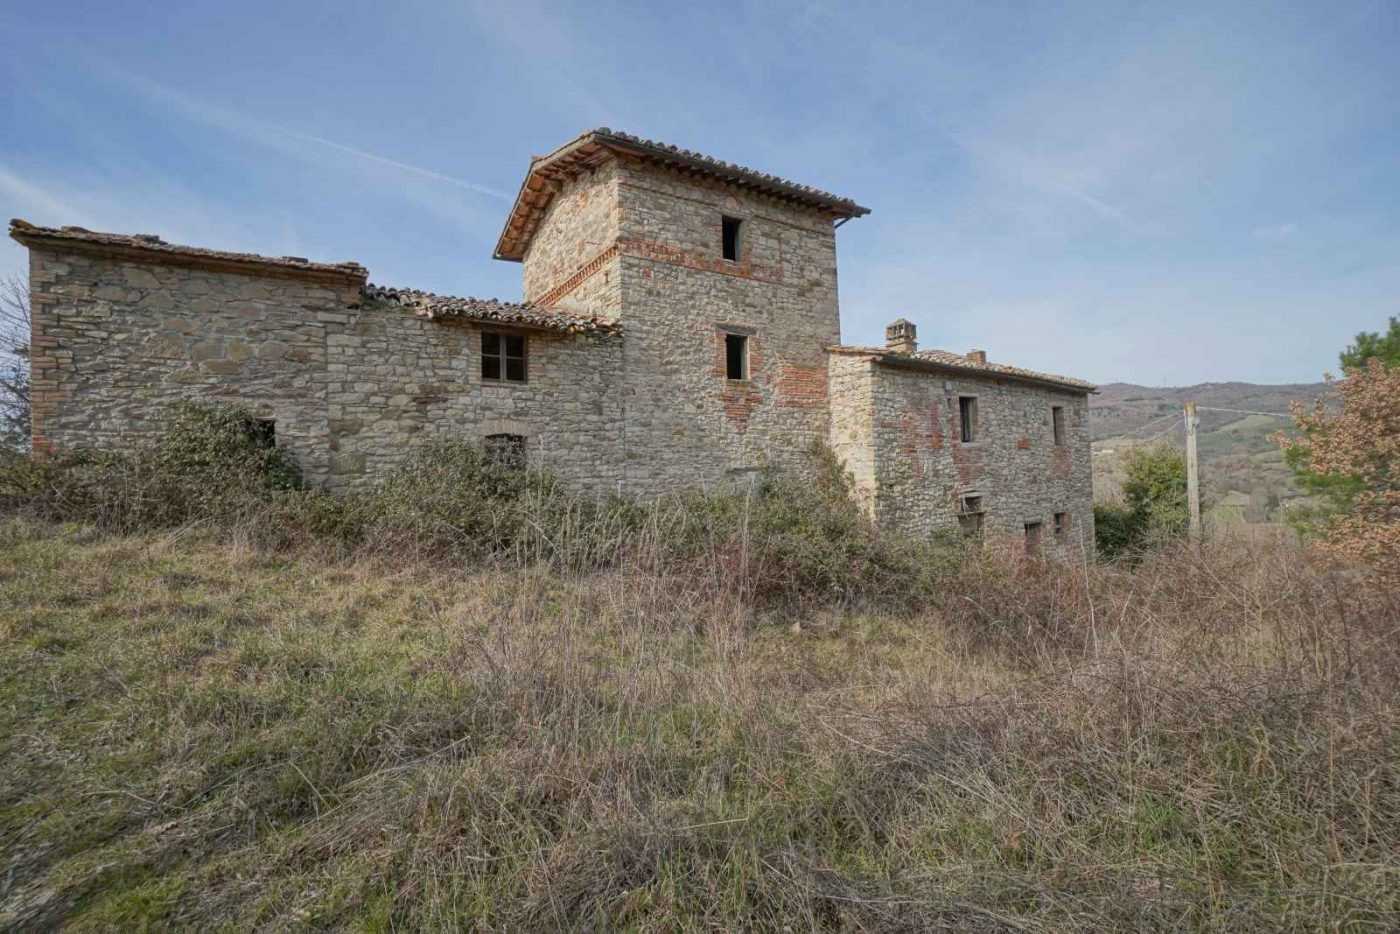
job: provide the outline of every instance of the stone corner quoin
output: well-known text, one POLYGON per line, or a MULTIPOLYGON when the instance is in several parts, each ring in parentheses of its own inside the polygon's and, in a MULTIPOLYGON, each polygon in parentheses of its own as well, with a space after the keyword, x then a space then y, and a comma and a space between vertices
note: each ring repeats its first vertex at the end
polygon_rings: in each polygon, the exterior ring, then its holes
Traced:
POLYGON ((149 235, 123 235, 11 222, 10 236, 29 248, 32 313, 32 392, 35 453, 80 446, 119 446, 153 430, 164 410, 181 399, 238 402, 274 424, 276 442, 298 459, 309 481, 339 489, 381 476, 427 438, 507 438, 578 491, 649 496, 686 487, 740 483, 767 466, 810 475, 814 442, 827 442, 854 477, 857 500, 881 526, 922 535, 948 531, 1035 549, 1092 552, 1092 489, 1086 382, 988 362, 984 352, 919 351, 915 323, 898 319, 881 347, 841 346, 835 228, 868 211, 848 199, 683 150, 609 130, 594 130, 533 162, 501 235, 496 257, 522 263, 524 302, 468 299, 369 285, 365 267, 179 246, 149 235))

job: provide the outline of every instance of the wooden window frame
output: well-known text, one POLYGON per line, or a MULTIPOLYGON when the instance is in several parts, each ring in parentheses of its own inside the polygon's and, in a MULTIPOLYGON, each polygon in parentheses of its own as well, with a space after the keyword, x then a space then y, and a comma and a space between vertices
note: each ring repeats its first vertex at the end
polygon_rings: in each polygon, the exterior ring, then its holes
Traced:
POLYGON ((1025 541, 1025 550, 1029 556, 1039 552, 1042 541, 1044 522, 1039 520, 1024 523, 1025 541))
POLYGON ((979 427, 978 396, 961 394, 957 398, 958 402, 959 424, 959 437, 960 443, 965 445, 978 443, 980 434, 979 427))
POLYGON ((1066 441, 1065 408, 1061 405, 1051 405, 1052 434, 1053 442, 1056 447, 1061 447, 1065 445, 1066 441))
POLYGON ((743 246, 743 230, 746 219, 731 215, 721 215, 721 258, 728 262, 737 263, 741 261, 743 246), (729 231, 732 224, 733 232, 733 255, 728 255, 726 249, 729 239, 729 231))
POLYGON ((492 385, 523 385, 529 382, 530 363, 529 340, 528 334, 506 329, 483 328, 480 333, 481 379, 483 384, 492 385), (508 377, 508 361, 519 359, 521 366, 521 379, 512 379, 508 377), (507 353, 509 339, 518 339, 521 343, 521 352, 518 357, 507 353), (486 376, 486 362, 489 358, 496 360, 499 376, 492 377, 486 376), (487 353, 487 337, 499 338, 499 350, 495 353, 487 353))

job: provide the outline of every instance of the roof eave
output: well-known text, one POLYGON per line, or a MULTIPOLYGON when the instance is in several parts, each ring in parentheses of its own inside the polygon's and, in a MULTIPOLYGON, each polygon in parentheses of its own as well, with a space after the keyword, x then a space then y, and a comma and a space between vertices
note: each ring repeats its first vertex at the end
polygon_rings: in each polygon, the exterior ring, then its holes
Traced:
MULTIPOLYGON (((560 163, 589 145, 650 160, 680 165, 717 177, 737 186, 750 188, 831 213, 834 218, 851 219, 868 215, 872 210, 851 200, 806 188, 778 177, 758 177, 762 174, 739 166, 728 167, 739 178, 724 177, 723 168, 683 152, 647 145, 645 141, 596 129, 583 133, 546 155, 533 158, 515 198, 493 253, 493 259, 521 263, 538 228, 527 229, 512 237, 512 230, 521 226, 522 211, 536 209, 527 204, 528 193, 540 190, 531 186, 532 179, 540 178, 543 187, 553 184, 551 180, 538 175, 541 171, 560 163)), ((547 210, 551 195, 537 210, 547 210)))
POLYGON ((1098 394, 1098 387, 1092 384, 1064 381, 1027 374, 1005 372, 924 359, 903 354, 886 352, 875 348, 864 348, 844 346, 829 346, 827 351, 852 356, 864 356, 882 365, 934 372, 950 372, 986 380, 1009 380, 1076 394, 1098 394))
MULTIPOLYGON (((30 224, 14 218, 8 233, 11 238, 27 248, 71 252, 133 262, 253 275, 340 284, 364 284, 369 271, 358 265, 336 265, 320 263, 293 263, 273 257, 205 251, 194 248, 182 249, 179 245, 165 244, 146 246, 136 243, 120 243, 71 235, 30 224)), ((87 231, 93 237, 120 236, 87 231)))

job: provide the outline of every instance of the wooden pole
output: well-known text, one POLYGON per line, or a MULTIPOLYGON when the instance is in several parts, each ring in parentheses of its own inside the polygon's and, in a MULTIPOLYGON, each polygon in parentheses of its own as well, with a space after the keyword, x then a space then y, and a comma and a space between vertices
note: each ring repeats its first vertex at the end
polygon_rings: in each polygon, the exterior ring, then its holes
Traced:
POLYGON ((1194 541, 1200 541, 1202 535, 1197 446, 1197 436, 1198 416, 1195 402, 1186 402, 1184 408, 1186 439, 1187 491, 1188 499, 1189 523, 1190 538, 1194 541))

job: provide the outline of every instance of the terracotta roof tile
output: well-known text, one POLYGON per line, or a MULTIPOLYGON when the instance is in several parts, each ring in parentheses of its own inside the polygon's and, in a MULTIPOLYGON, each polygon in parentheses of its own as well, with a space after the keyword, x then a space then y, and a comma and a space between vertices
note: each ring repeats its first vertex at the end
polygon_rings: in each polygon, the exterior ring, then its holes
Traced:
POLYGON ((908 354, 891 351, 886 348, 840 345, 827 348, 830 352, 872 356, 880 362, 895 365, 925 366, 929 368, 969 373, 978 376, 998 377, 1061 387, 1078 392, 1096 392, 1096 384, 1077 379, 1003 364, 978 361, 966 356, 947 351, 932 349, 908 354))
POLYGON ((91 231, 81 227, 67 226, 58 228, 38 226, 17 218, 11 220, 9 233, 12 238, 26 245, 39 244, 68 244, 76 249, 97 250, 138 256, 149 261, 209 265, 229 269, 252 268, 292 275, 304 273, 310 276, 365 280, 369 272, 356 262, 330 263, 311 262, 303 257, 273 257, 256 254, 216 250, 168 243, 154 234, 125 234, 91 231))
POLYGON ((504 302, 496 299, 444 296, 418 290, 368 285, 361 292, 368 301, 388 304, 411 310, 417 315, 429 319, 454 319, 495 323, 525 328, 573 333, 617 333, 621 331, 621 324, 601 317, 573 313, 554 307, 547 308, 523 303, 504 302))
POLYGON ((835 195, 827 191, 669 144, 602 127, 587 131, 547 155, 533 158, 497 245, 496 259, 521 260, 553 194, 550 178, 596 165, 609 151, 626 153, 658 163, 680 167, 740 186, 828 211, 838 217, 851 218, 866 215, 871 211, 851 199, 835 195))

